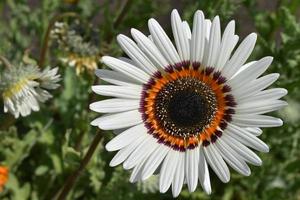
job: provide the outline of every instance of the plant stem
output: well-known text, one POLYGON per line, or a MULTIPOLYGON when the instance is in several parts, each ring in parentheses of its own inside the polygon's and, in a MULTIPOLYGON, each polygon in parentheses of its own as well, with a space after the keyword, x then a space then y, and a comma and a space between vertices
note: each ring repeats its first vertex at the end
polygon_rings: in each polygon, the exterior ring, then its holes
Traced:
POLYGON ((126 1, 123 5, 123 6, 115 20, 114 19, 113 26, 114 28, 118 27, 120 23, 121 23, 132 3, 132 0, 126 0, 126 1))
POLYGON ((40 52, 39 63, 38 63, 41 68, 44 66, 46 56, 48 48, 49 38, 50 40, 50 34, 53 27, 57 21, 67 17, 73 17, 80 18, 77 13, 71 12, 67 12, 65 13, 59 14, 55 16, 51 19, 47 28, 47 30, 45 36, 43 40, 42 48, 40 52))
POLYGON ((76 182, 77 179, 85 168, 87 164, 88 164, 94 153, 103 136, 102 132, 98 130, 87 152, 79 166, 77 170, 76 170, 71 174, 69 176, 66 180, 64 184, 60 190, 59 189, 59 194, 57 198, 55 199, 60 200, 64 200, 67 196, 69 192, 72 188, 76 182))
POLYGON ((12 64, 10 63, 6 57, 0 55, 0 60, 6 68, 12 68, 12 64))

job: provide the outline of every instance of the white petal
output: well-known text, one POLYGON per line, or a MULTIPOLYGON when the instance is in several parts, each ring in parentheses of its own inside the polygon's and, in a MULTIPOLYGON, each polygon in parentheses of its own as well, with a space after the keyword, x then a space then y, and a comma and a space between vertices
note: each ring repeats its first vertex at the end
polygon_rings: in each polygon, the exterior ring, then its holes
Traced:
POLYGON ((146 158, 144 158, 143 161, 142 161, 136 166, 134 168, 131 174, 129 181, 132 183, 134 183, 138 181, 141 181, 141 176, 142 170, 144 166, 144 164, 146 160, 146 158))
POLYGON ((262 129, 255 127, 248 127, 244 129, 256 136, 260 136, 262 133, 263 132, 262 129))
POLYGON ((172 183, 172 193, 174 198, 178 196, 180 193, 181 192, 184 181, 184 177, 185 165, 184 166, 185 160, 185 154, 181 152, 180 151, 179 159, 177 163, 176 171, 175 172, 172 183))
POLYGON ((198 174, 199 168, 198 170, 199 162, 199 149, 197 148, 196 148, 189 150, 188 148, 185 154, 186 155, 185 160, 185 176, 186 178, 189 191, 192 192, 196 189, 198 181, 198 174))
POLYGON ((191 42, 191 51, 190 49, 191 55, 191 61, 194 62, 198 62, 202 63, 202 62, 204 51, 205 37, 206 29, 203 12, 198 10, 195 14, 194 16, 193 27, 191 42))
POLYGON ((206 32, 205 37, 208 41, 209 40, 212 23, 211 20, 207 19, 205 19, 205 23, 206 29, 205 28, 206 32))
POLYGON ((215 144, 222 156, 231 167, 239 173, 246 176, 249 176, 251 173, 249 166, 246 163, 230 146, 231 146, 231 143, 226 144, 228 143, 221 141, 223 140, 218 139, 215 143, 215 144))
POLYGON ((227 134, 232 137, 234 138, 243 144, 259 151, 264 152, 269 152, 269 148, 265 143, 255 136, 247 131, 237 126, 229 123, 227 128, 228 130, 227 134))
POLYGON ((243 85, 248 82, 250 82, 257 78, 258 77, 264 72, 265 72, 270 65, 273 59, 272 57, 265 57, 255 62, 244 70, 242 71, 233 78, 226 83, 233 86, 231 87, 238 87, 239 85, 243 85))
POLYGON ((203 147, 201 147, 203 146, 199 147, 199 180, 201 185, 203 189, 206 193, 207 194, 211 194, 211 188, 210 177, 207 163, 205 157, 203 147))
POLYGON ((151 176, 161 163, 167 154, 170 150, 171 149, 163 144, 161 144, 150 156, 145 165, 142 172, 142 180, 145 180, 151 176))
POLYGON ((140 144, 132 153, 128 158, 123 164, 124 169, 130 169, 132 168, 141 162, 144 158, 149 156, 158 146, 157 141, 153 136, 148 134, 147 136, 140 144))
POLYGON ((238 89, 231 90, 237 100, 243 99, 247 97, 255 95, 261 91, 262 90, 269 86, 273 83, 279 78, 279 74, 277 73, 272 73, 255 80, 249 83, 244 85, 238 89))
POLYGON ((126 99, 115 98, 111 99, 108 99, 92 103, 89 107, 90 107, 90 109, 96 112, 105 113, 111 113, 120 112, 137 109, 139 108, 140 102, 139 100, 131 99, 126 99))
POLYGON ((246 69, 258 61, 251 61, 249 62, 248 62, 240 67, 239 70, 231 77, 233 78, 246 69))
POLYGON ((151 18, 150 20, 149 18, 148 24, 149 30, 152 36, 154 42, 160 51, 162 53, 169 63, 169 64, 173 64, 181 62, 178 54, 176 50, 171 41, 167 35, 159 24, 155 19, 151 18))
POLYGON ((225 77, 229 79, 233 76, 246 61, 252 52, 254 48, 257 37, 258 36, 254 33, 248 35, 239 46, 233 55, 228 62, 227 62, 222 70, 222 75, 223 73, 225 77))
POLYGON ((133 111, 129 111, 115 114, 107 115, 100 117, 91 122, 91 125, 96 126, 103 130, 110 130, 124 128, 129 127, 142 123, 141 113, 137 110, 131 110, 133 111))
POLYGON ((161 193, 165 193, 168 189, 169 188, 174 177, 175 172, 176 170, 177 164, 179 160, 180 154, 182 152, 171 150, 170 150, 167 155, 163 163, 162 167, 160 171, 160 176, 159 185, 160 191, 161 193))
POLYGON ((235 107, 236 114, 263 114, 265 113, 274 111, 279 109, 288 105, 287 102, 279 100, 273 100, 269 101, 263 100, 265 101, 257 101, 246 103, 238 104, 236 108, 235 107))
POLYGON ((213 144, 207 145, 209 146, 204 147, 204 151, 205 157, 207 161, 215 173, 219 178, 222 182, 226 183, 229 182, 230 178, 230 174, 229 170, 220 153, 213 144))
POLYGON ((139 125, 132 127, 126 130, 119 134, 115 137, 108 143, 107 143, 105 147, 107 151, 115 151, 123 148, 128 145, 132 142, 140 137, 145 134, 147 134, 147 130, 144 126, 144 124, 139 124, 139 125))
POLYGON ((262 160, 251 150, 237 140, 233 137, 231 137, 225 130, 225 132, 219 140, 223 140, 228 144, 230 144, 231 148, 235 150, 244 160, 254 165, 259 166, 262 164, 262 160))
POLYGON ((269 89, 261 91, 256 94, 255 95, 244 98, 242 98, 238 100, 238 104, 247 103, 260 100, 269 100, 269 101, 278 99, 286 95, 289 92, 285 89, 281 88, 271 88, 273 89, 269 89))
POLYGON ((209 42, 207 47, 205 47, 205 54, 207 51, 207 56, 204 57, 208 59, 207 60, 203 60, 203 64, 208 67, 214 67, 215 64, 217 60, 220 46, 221 39, 221 35, 220 24, 219 16, 216 16, 213 20, 210 33, 209 42))
POLYGON ((215 65, 215 69, 220 71, 228 60, 233 49, 238 41, 238 36, 234 35, 235 29, 235 21, 233 20, 229 22, 225 29, 223 34, 221 43, 220 48, 219 57, 218 55, 217 61, 215 65))
POLYGON ((121 86, 103 85, 95 85, 97 86, 92 86, 92 90, 96 93, 100 95, 107 96, 123 98, 136 99, 140 99, 142 88, 141 86, 121 86))
POLYGON ((136 62, 138 66, 149 74, 152 74, 156 72, 157 70, 157 69, 148 58, 139 48, 134 41, 124 35, 120 34, 121 35, 118 35, 117 39, 119 43, 122 48, 131 59, 136 62))
POLYGON ((101 60, 104 63, 112 69, 121 73, 141 83, 145 83, 149 80, 150 76, 142 70, 131 64, 127 62, 125 62, 116 58, 115 58, 108 56, 103 56, 101 60))
POLYGON ((185 31, 186 36, 188 39, 189 41, 191 39, 192 35, 190 27, 187 21, 183 21, 182 24, 182 26, 185 31))
POLYGON ((118 59, 128 63, 135 66, 139 67, 135 61, 130 58, 126 57, 118 57, 118 59))
POLYGON ((145 134, 135 140, 129 145, 128 145, 124 148, 119 151, 118 152, 113 158, 110 163, 109 166, 113 167, 118 165, 125 161, 126 159, 134 150, 147 135, 145 134))
POLYGON ((181 61, 185 61, 189 60, 190 56, 190 51, 188 38, 186 32, 187 31, 183 28, 182 21, 178 12, 176 9, 174 9, 171 14, 171 24, 174 37, 176 45, 181 61))
POLYGON ((139 31, 135 29, 131 29, 131 32, 132 36, 137 43, 139 47, 143 50, 153 62, 157 64, 157 66, 163 69, 169 65, 169 64, 167 61, 160 52, 154 43, 147 37, 139 31))
POLYGON ((231 116, 233 120, 232 122, 236 125, 243 127, 275 127, 282 126, 283 123, 281 119, 269 116, 252 114, 235 114, 231 116))
POLYGON ((110 83, 117 85, 129 85, 136 84, 139 82, 133 82, 135 81, 118 72, 113 71, 104 69, 96 69, 95 73, 98 77, 107 82, 110 83))

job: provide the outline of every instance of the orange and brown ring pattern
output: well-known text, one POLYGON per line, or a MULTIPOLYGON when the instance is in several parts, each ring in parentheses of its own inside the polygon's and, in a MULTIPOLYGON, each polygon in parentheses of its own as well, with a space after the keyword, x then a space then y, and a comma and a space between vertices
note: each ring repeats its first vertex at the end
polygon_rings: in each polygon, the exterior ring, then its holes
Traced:
MULTIPOLYGON (((230 93, 231 89, 226 83, 226 78, 222 76, 220 72, 216 71, 210 67, 205 67, 198 63, 183 62, 166 68, 164 72, 156 72, 148 82, 148 83, 143 86, 143 90, 140 107, 144 123, 148 130, 148 133, 153 135, 159 142, 171 147, 176 150, 183 151, 187 149, 192 149, 200 145, 206 146, 216 141, 216 139, 222 135, 222 130, 226 129, 227 123, 231 121, 231 115, 234 114, 234 108, 236 105, 234 98, 230 93), (207 100, 206 104, 210 104, 202 115, 207 115, 209 110, 211 117, 199 126, 195 128, 189 133, 181 133, 180 130, 184 130, 184 128, 175 123, 168 126, 166 122, 162 120, 168 118, 170 122, 170 113, 162 111, 158 106, 161 102, 161 93, 168 93, 166 98, 171 99, 174 95, 171 90, 166 90, 166 88, 174 88, 174 82, 176 87, 177 82, 192 82, 193 89, 198 93, 197 89, 200 90, 199 96, 204 96, 204 98, 211 96, 210 100, 207 100), (202 84, 204 87, 199 89, 202 84), (167 116, 160 117, 165 114, 167 116), (172 84, 172 87, 168 87, 172 84)), ((183 90, 188 88, 178 86, 183 90)), ((188 89, 191 90, 191 84, 189 84, 188 89)), ((163 106, 168 108, 168 105, 163 106)))

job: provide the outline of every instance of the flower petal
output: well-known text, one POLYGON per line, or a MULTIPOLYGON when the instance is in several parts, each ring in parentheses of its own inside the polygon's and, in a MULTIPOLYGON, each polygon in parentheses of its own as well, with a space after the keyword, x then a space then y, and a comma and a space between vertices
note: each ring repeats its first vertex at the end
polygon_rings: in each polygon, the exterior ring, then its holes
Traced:
POLYGON ((181 61, 188 61, 190 57, 190 50, 188 38, 186 32, 186 31, 183 27, 182 21, 176 9, 174 9, 171 14, 171 21, 172 29, 176 45, 181 61))
POLYGON ((121 35, 118 35, 117 39, 119 43, 122 48, 131 59, 136 62, 138 66, 146 72, 151 75, 157 71, 157 69, 148 58, 139 48, 136 43, 129 38, 124 35, 120 34, 121 35))
POLYGON ((159 185, 160 191, 161 193, 165 193, 168 189, 170 186, 172 182, 172 177, 173 179, 176 170, 177 164, 179 160, 181 152, 172 150, 170 150, 167 155, 163 163, 162 167, 160 171, 160 176, 159 185))
POLYGON ((155 19, 151 18, 148 22, 149 31, 150 31, 152 38, 154 42, 160 51, 163 56, 164 54, 164 56, 169 63, 170 64, 180 63, 180 58, 176 50, 171 41, 167 35, 159 24, 155 19))
POLYGON ((228 144, 230 144, 231 148, 237 152, 244 160, 254 165, 259 166, 262 164, 262 160, 251 150, 237 140, 233 137, 231 137, 226 131, 219 140, 222 140, 228 144))
POLYGON ((138 110, 131 110, 133 111, 129 111, 115 114, 107 115, 100 117, 91 122, 91 125, 96 126, 97 126, 101 129, 106 130, 110 130, 124 128, 129 127, 142 123, 143 119, 142 121, 141 115, 138 110))
POLYGON ((239 46, 229 61, 227 62, 222 70, 222 74, 227 78, 230 79, 239 69, 246 61, 252 52, 254 48, 255 43, 257 38, 257 36, 255 33, 251 33, 253 34, 248 35, 239 46))
POLYGON ((204 151, 205 157, 210 166, 221 181, 225 183, 229 182, 230 178, 230 174, 229 170, 220 153, 214 144, 207 145, 209 146, 204 147, 204 151))
POLYGON ((142 172, 142 180, 145 180, 151 176, 161 163, 167 154, 170 150, 170 148, 164 145, 159 145, 159 146, 151 155, 145 164, 145 165, 142 172))
POLYGON ((174 198, 178 196, 180 193, 181 192, 184 181, 184 177, 185 165, 184 166, 185 160, 185 154, 181 152, 180 151, 179 159, 177 163, 176 171, 175 172, 172 183, 172 193, 174 198))
POLYGON ((147 134, 147 130, 144 126, 144 124, 139 124, 128 129, 119 134, 115 137, 108 143, 107 143, 105 147, 107 151, 115 151, 121 149, 125 147, 135 140, 142 136, 143 134, 147 134))
POLYGON ((229 123, 227 128, 228 130, 227 134, 232 137, 234 138, 243 144, 259 151, 264 152, 269 152, 269 148, 265 143, 255 136, 247 131, 237 126, 229 123))
POLYGON ((118 72, 112 71, 113 70, 100 69, 96 69, 95 74, 101 79, 109 83, 117 85, 129 85, 138 84, 138 82, 136 82, 128 77, 118 72))
POLYGON ((191 61, 193 62, 197 62, 202 63, 204 52, 205 39, 206 27, 204 19, 204 16, 203 12, 198 10, 195 14, 194 16, 193 27, 191 42, 191 51, 190 49, 191 55, 191 61))
POLYGON ((207 163, 205 157, 204 151, 202 146, 200 147, 199 148, 199 180, 201 185, 203 189, 206 193, 207 194, 211 194, 211 188, 210 177, 207 163))
POLYGON ((222 156, 231 167, 239 173, 243 175, 248 176, 251 174, 251 171, 249 167, 243 159, 230 147, 231 145, 231 143, 227 143, 222 141, 223 140, 217 140, 215 143, 222 156))
POLYGON ((156 63, 157 66, 161 68, 159 69, 163 69, 169 65, 169 64, 162 54, 160 52, 152 40, 151 40, 139 31, 135 29, 131 29, 131 32, 132 36, 144 53, 150 58, 152 62, 156 63))
POLYGON ((197 148, 193 148, 195 149, 187 149, 185 155, 186 155, 185 160, 185 175, 189 191, 192 192, 196 189, 198 181, 198 174, 199 168, 198 170, 199 162, 199 149, 197 148))
POLYGON ((129 86, 121 86, 103 85, 95 85, 97 86, 92 86, 92 90, 97 94, 105 96, 117 97, 121 98, 136 99, 140 99, 142 88, 143 87, 135 85, 129 86))
POLYGON ((138 109, 140 105, 140 101, 135 99, 128 99, 115 98, 111 99, 108 99, 92 103, 92 104, 89 105, 90 109, 96 112, 105 113, 110 113, 121 112, 131 110, 138 109))
POLYGON ((147 83, 147 82, 150 78, 150 76, 142 70, 133 65, 130 64, 130 63, 122 61, 122 60, 108 56, 103 56, 101 60, 104 63, 112 69, 121 73, 143 84, 143 83, 147 83))

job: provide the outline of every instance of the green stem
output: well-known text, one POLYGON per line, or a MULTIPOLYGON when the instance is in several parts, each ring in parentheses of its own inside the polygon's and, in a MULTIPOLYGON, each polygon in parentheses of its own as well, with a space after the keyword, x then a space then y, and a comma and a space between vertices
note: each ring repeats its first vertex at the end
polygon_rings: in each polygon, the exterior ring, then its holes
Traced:
POLYGON ((65 18, 70 17, 80 18, 78 14, 73 12, 67 12, 65 13, 59 14, 54 17, 51 19, 47 28, 47 30, 44 38, 43 41, 41 52, 40 51, 39 63, 38 63, 41 68, 44 66, 46 56, 48 48, 49 38, 50 40, 50 35, 51 31, 55 24, 55 22, 59 21, 60 20, 65 18))
POLYGON ((67 196, 70 191, 76 182, 77 179, 85 168, 87 164, 88 164, 94 153, 97 147, 101 140, 103 135, 101 132, 102 131, 97 131, 95 136, 87 152, 79 166, 78 169, 73 172, 66 180, 64 184, 57 194, 59 194, 56 200, 64 200, 67 196))
POLYGON ((132 0, 126 0, 126 1, 123 5, 118 15, 115 19, 113 23, 113 27, 115 28, 119 26, 119 25, 122 21, 129 9, 132 3, 132 0))
POLYGON ((0 60, 6 68, 12 68, 12 64, 10 63, 6 57, 0 55, 0 60))

